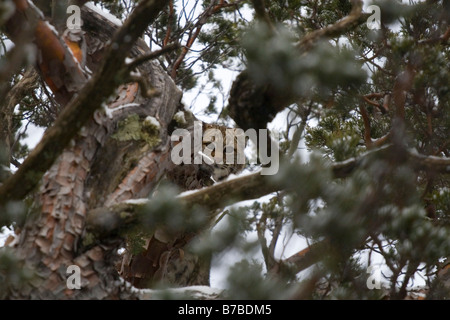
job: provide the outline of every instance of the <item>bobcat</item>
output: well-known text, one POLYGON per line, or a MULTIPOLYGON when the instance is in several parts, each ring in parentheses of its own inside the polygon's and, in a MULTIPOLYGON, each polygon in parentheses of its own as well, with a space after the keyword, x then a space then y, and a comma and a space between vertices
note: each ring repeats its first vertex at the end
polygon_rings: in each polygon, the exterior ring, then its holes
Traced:
MULTIPOLYGON (((210 185, 242 170, 245 166, 243 152, 245 145, 244 135, 242 131, 215 124, 209 124, 202 122, 201 141, 201 150, 195 152, 194 144, 190 143, 191 149, 187 150, 191 161, 187 163, 174 164, 171 160, 171 167, 167 173, 167 179, 180 187, 182 191, 197 189, 210 185), (194 163, 196 157, 202 159, 201 163, 194 163)), ((186 248, 174 249, 172 243, 163 241, 160 236, 155 234, 149 238, 142 237, 146 242, 143 252, 136 254, 131 254, 129 250, 125 251, 119 271, 122 276, 138 288, 148 287, 152 282, 161 280, 165 283, 178 286, 197 285, 209 285, 210 257, 199 256, 186 248)), ((189 111, 180 111, 182 120, 177 122, 177 128, 186 128, 189 139, 194 140, 195 118, 189 111)), ((172 148, 181 142, 172 141, 172 148)))
MULTIPOLYGON (((244 153, 245 139, 243 131, 239 129, 230 128, 221 125, 202 122, 202 141, 201 150, 196 152, 192 142, 191 145, 190 155, 191 159, 190 163, 182 163, 175 165, 167 174, 168 179, 184 190, 189 190, 198 189, 207 186, 224 179, 231 174, 236 174, 243 170, 245 163, 244 153), (201 159, 200 165, 194 161, 196 156, 201 159)), ((194 132, 194 126, 192 125, 187 128, 190 133, 191 140, 193 140, 194 132)), ((174 146, 181 142, 174 142, 174 146)))

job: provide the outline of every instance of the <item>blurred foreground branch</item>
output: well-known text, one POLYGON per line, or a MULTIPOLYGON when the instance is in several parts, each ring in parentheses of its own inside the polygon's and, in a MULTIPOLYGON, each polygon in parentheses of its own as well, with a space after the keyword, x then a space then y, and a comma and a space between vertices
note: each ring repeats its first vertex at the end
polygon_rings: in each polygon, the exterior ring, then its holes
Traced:
MULTIPOLYGON (((216 213, 217 209, 223 208, 228 205, 240 201, 255 199, 259 198, 270 193, 282 190, 283 186, 274 182, 273 176, 265 176, 260 174, 260 171, 225 181, 197 191, 181 194, 175 199, 189 208, 195 205, 202 207, 210 212, 216 213)), ((138 214, 143 207, 151 208, 151 200, 144 199, 142 202, 134 202, 122 203, 109 207, 104 207, 91 210, 88 214, 87 224, 90 231, 98 235, 107 236, 118 231, 119 228, 122 229, 136 225, 140 218, 138 214)), ((373 156, 380 156, 393 152, 397 152, 391 144, 387 146, 373 150, 360 157, 332 164, 330 168, 335 178, 344 178, 349 176, 359 167, 363 165, 373 156)), ((406 151, 407 160, 415 170, 420 170, 438 172, 446 174, 450 173, 450 159, 421 155, 411 151, 406 151)))

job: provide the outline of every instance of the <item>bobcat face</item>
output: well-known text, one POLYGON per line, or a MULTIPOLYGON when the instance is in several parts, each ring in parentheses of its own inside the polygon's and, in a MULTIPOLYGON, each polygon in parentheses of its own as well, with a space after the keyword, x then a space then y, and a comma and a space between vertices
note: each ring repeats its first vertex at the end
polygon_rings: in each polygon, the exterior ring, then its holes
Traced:
MULTIPOLYGON (((194 147, 194 134, 195 127, 191 127, 187 130, 190 132, 191 144, 190 156, 191 160, 190 164, 182 163, 176 165, 169 171, 167 175, 169 179, 185 190, 190 190, 208 186, 227 177, 231 174, 235 174, 243 170, 245 163, 245 157, 244 153, 245 143, 245 136, 243 130, 230 128, 215 124, 202 123, 201 139, 201 146, 194 147)), ((178 145, 180 141, 175 141, 172 147, 178 145)))
POLYGON ((203 124, 202 154, 203 160, 202 168, 209 166, 211 171, 211 175, 214 181, 219 181, 225 178, 231 174, 235 174, 243 170, 245 163, 245 157, 244 153, 245 145, 245 138, 244 133, 241 129, 227 128, 228 127, 212 124, 203 124))

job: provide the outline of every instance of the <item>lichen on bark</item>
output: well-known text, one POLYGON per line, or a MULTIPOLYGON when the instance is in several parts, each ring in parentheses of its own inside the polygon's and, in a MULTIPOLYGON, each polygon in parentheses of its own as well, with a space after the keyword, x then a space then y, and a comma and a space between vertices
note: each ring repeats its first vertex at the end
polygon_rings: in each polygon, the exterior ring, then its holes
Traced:
POLYGON ((135 114, 131 114, 123 120, 118 123, 118 127, 116 131, 111 137, 119 141, 128 141, 132 140, 137 141, 141 140, 145 142, 150 148, 156 147, 161 141, 159 134, 159 128, 144 119, 140 119, 139 115, 135 114))

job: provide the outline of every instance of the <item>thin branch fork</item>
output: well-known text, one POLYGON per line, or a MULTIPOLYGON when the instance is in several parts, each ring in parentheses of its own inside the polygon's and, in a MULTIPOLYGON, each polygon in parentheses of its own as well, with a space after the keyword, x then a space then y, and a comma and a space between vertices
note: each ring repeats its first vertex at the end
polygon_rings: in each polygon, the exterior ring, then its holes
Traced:
POLYGON ((362 97, 364 100, 366 102, 371 105, 376 106, 374 107, 380 108, 381 106, 380 104, 372 100, 371 101, 367 95, 366 95, 362 97))
POLYGON ((390 94, 376 93, 370 93, 372 94, 363 95, 362 98, 367 103, 376 107, 384 114, 388 111, 388 106, 387 104, 389 101, 390 94), (384 101, 383 105, 371 99, 375 98, 379 99, 384 98, 385 101, 384 101))
POLYGON ((180 66, 184 60, 187 54, 196 40, 200 33, 203 27, 207 22, 209 17, 217 12, 223 8, 229 6, 224 0, 220 0, 218 4, 216 0, 201 14, 197 22, 194 26, 195 30, 194 32, 190 31, 189 37, 185 45, 184 45, 181 53, 175 61, 172 67, 171 72, 171 77, 175 80, 177 75, 177 71, 180 66))
MULTIPOLYGON (((264 212, 262 216, 257 224, 256 229, 258 238, 265 263, 268 269, 272 269, 275 264, 275 260, 273 255, 272 246, 267 246, 265 235, 267 219, 268 219, 266 212, 265 214, 264 212)), ((276 241, 277 237, 277 235, 273 235, 275 236, 271 239, 276 241)), ((272 245, 273 241, 271 244, 272 245)))
POLYGON ((378 147, 380 147, 389 141, 390 136, 390 132, 382 137, 375 140, 371 138, 371 127, 370 122, 369 115, 365 107, 362 103, 359 105, 359 109, 363 120, 364 128, 364 141, 366 146, 368 150, 378 147))
POLYGON ((140 65, 150 60, 153 60, 163 55, 179 48, 181 46, 177 43, 173 43, 163 47, 162 49, 158 50, 139 56, 125 66, 125 69, 121 72, 127 75, 126 76, 130 82, 137 82, 140 86, 143 97, 147 98, 151 98, 159 94, 151 85, 145 78, 139 75, 133 75, 134 70, 140 65))

